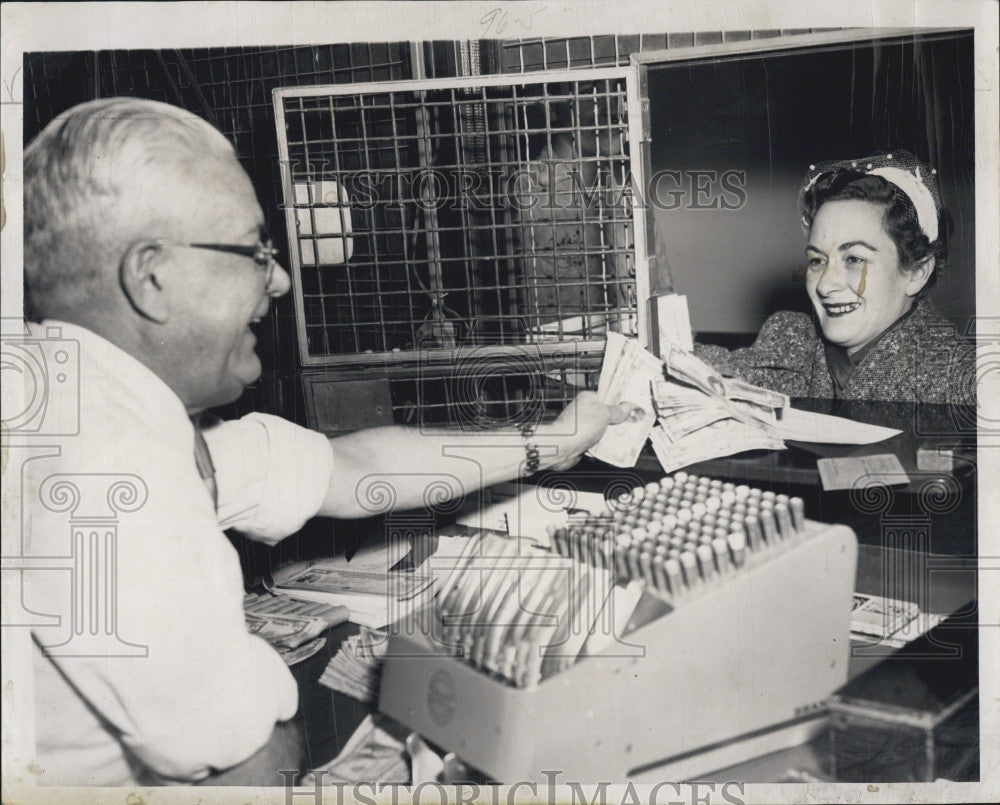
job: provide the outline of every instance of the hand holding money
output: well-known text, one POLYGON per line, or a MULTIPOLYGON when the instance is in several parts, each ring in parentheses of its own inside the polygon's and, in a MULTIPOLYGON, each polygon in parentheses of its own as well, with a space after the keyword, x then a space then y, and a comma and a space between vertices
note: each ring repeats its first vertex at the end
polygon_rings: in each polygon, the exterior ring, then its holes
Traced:
POLYGON ((662 360, 646 350, 636 341, 611 332, 608 336, 597 394, 605 403, 624 398, 639 400, 648 407, 649 413, 609 428, 590 452, 594 457, 618 467, 634 466, 647 439, 651 439, 656 455, 667 472, 701 461, 738 452, 762 449, 783 449, 784 444, 775 429, 776 411, 789 405, 788 397, 737 379, 725 378, 690 352, 669 342, 662 360))
POLYGON ((548 437, 561 448, 555 462, 549 467, 558 470, 566 469, 576 464, 584 453, 602 439, 609 427, 628 421, 634 421, 646 414, 646 410, 631 402, 624 401, 611 404, 601 400, 596 393, 587 391, 581 393, 563 411, 555 421, 538 429, 539 442, 548 442, 548 437))

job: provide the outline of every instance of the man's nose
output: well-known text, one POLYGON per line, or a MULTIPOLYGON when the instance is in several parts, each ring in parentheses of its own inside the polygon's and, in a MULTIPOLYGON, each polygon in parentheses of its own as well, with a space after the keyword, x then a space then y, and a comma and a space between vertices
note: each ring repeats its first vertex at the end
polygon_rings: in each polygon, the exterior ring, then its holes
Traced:
POLYGON ((285 268, 280 262, 276 262, 274 267, 272 276, 267 291, 268 295, 276 298, 284 295, 291 289, 291 281, 290 276, 285 268))

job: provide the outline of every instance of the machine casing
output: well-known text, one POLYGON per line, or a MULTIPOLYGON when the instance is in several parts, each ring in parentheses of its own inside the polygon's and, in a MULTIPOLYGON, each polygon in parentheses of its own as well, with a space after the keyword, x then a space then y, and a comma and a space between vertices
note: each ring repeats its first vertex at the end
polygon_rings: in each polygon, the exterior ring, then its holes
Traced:
POLYGON ((807 521, 802 536, 752 556, 749 566, 706 585, 672 611, 639 627, 598 656, 588 657, 530 689, 506 685, 436 647, 426 635, 392 635, 383 669, 379 709, 499 782, 546 779, 544 772, 558 772, 562 778, 587 783, 624 781, 636 769, 666 763, 757 731, 813 715, 848 677, 849 625, 857 556, 857 539, 849 528, 807 521))

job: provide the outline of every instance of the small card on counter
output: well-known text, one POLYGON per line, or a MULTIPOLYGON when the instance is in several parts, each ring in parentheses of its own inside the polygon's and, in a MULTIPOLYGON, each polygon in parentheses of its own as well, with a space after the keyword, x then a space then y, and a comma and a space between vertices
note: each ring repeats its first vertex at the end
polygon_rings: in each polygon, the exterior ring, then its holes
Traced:
POLYGON ((915 603, 854 592, 851 616, 851 632, 883 638, 887 638, 905 627, 920 614, 919 606, 915 603))
POLYGON ((878 454, 866 456, 835 458, 822 458, 816 461, 824 491, 851 489, 856 486, 882 485, 889 486, 907 484, 910 480, 896 454, 878 454))

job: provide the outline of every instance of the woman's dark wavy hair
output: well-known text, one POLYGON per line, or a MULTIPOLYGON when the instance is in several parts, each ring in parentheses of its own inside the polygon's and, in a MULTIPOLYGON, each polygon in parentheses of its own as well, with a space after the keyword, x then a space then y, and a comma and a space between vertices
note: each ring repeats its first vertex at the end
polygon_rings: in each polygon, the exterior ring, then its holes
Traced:
POLYGON ((870 202, 883 208, 883 227, 897 246, 901 269, 904 273, 929 256, 935 257, 934 270, 921 291, 921 296, 927 293, 936 281, 938 273, 947 266, 948 238, 953 228, 952 218, 942 206, 938 211, 938 238, 931 243, 920 227, 916 209, 907 195, 895 185, 880 176, 845 168, 838 168, 820 176, 802 196, 802 217, 807 227, 811 227, 816 214, 823 204, 836 200, 858 200, 870 202))

